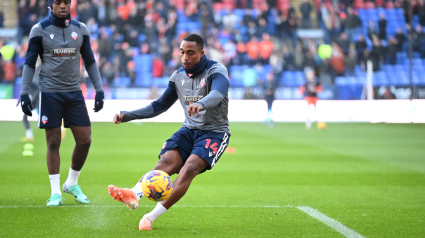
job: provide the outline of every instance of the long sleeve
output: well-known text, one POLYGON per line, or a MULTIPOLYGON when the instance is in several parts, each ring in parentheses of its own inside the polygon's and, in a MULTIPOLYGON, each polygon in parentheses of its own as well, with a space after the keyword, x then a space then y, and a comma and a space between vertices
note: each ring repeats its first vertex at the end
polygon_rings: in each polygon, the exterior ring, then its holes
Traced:
POLYGON ((170 82, 167 88, 161 97, 147 106, 133 111, 121 111, 120 114, 124 112, 124 117, 123 122, 126 122, 137 119, 142 119, 151 118, 161 114, 166 111, 177 101, 178 97, 175 86, 175 82, 170 82))
POLYGON ((229 80, 221 73, 214 73, 211 77, 212 81, 211 90, 209 94, 197 102, 199 104, 203 107, 202 110, 207 110, 212 108, 218 105, 224 98, 227 94, 227 93, 229 86, 229 80))
POLYGON ((30 33, 30 37, 28 45, 28 48, 22 74, 22 82, 20 95, 29 95, 30 88, 35 72, 35 67, 37 60, 38 56, 42 57, 43 53, 42 37, 38 35, 40 28, 37 23, 32 29, 30 33))
POLYGON ((95 60, 93 52, 90 45, 90 38, 86 28, 84 24, 83 27, 83 33, 84 31, 83 39, 83 43, 80 50, 87 72, 95 88, 96 92, 104 92, 104 91, 99 70, 98 66, 95 60))

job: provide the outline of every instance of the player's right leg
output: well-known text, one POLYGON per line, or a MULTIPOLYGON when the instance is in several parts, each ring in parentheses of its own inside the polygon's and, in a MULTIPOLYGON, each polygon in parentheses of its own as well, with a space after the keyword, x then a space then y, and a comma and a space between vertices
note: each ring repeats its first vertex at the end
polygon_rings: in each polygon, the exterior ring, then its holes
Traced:
POLYGON ((139 230, 152 230, 152 224, 157 218, 163 214, 173 205, 177 202, 184 196, 188 189, 192 181, 198 174, 207 169, 210 165, 207 161, 201 158, 195 154, 191 154, 184 165, 181 169, 177 178, 173 183, 174 189, 172 193, 169 198, 162 202, 159 202, 153 210, 149 213, 145 214, 142 218, 139 223, 139 230))
POLYGON ((47 206, 58 206, 62 204, 62 196, 60 186, 60 176, 59 172, 60 162, 59 148, 61 143, 61 138, 60 127, 55 128, 47 128, 45 129, 47 145, 47 164, 49 175, 50 182, 51 186, 51 196, 47 203, 47 206))
MULTIPOLYGON (((122 202, 132 210, 137 208, 139 199, 144 196, 143 195, 141 183, 144 176, 142 176, 136 185, 132 189, 122 188, 117 187, 113 185, 108 185, 108 191, 110 195, 114 200, 122 202)), ((160 157, 160 159, 153 169, 154 170, 160 170, 165 172, 171 176, 172 175, 179 172, 179 171, 183 165, 183 161, 180 155, 179 149, 175 148, 164 153, 160 157)))
POLYGON ((45 130, 47 146, 47 154, 46 158, 51 188, 51 196, 46 206, 57 206, 62 204, 62 197, 60 185, 60 177, 59 173, 60 163, 60 159, 59 150, 61 142, 61 134, 60 127, 62 119, 63 105, 63 99, 59 93, 51 93, 41 92, 40 97, 39 120, 38 127, 45 130))

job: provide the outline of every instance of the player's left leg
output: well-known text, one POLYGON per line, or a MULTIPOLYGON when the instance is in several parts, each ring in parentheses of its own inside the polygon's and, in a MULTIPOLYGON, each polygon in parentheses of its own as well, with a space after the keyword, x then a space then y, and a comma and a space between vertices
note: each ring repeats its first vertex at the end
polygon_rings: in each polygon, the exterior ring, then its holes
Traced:
POLYGON ((85 162, 90 148, 91 142, 91 127, 89 127, 69 126, 73 134, 76 143, 72 156, 72 161, 71 168, 77 171, 81 170, 85 162))
POLYGON ((71 126, 70 128, 73 134, 76 144, 72 156, 72 162, 67 179, 63 186, 63 190, 65 193, 69 193, 74 196, 76 201, 82 203, 89 203, 88 199, 82 192, 78 184, 78 179, 81 170, 85 162, 90 148, 91 142, 91 127, 87 127, 71 126))
POLYGON ((191 154, 188 159, 184 165, 181 169, 178 176, 173 184, 174 188, 172 193, 169 198, 162 202, 162 204, 167 210, 178 201, 182 198, 187 191, 193 179, 200 173, 206 170, 210 165, 203 159, 198 156, 199 155, 191 154))
POLYGON ((206 170, 210 165, 207 161, 197 156, 199 155, 191 154, 184 165, 181 169, 178 176, 174 182, 173 185, 174 188, 172 193, 169 198, 162 202, 159 202, 153 210, 149 213, 145 214, 139 223, 139 230, 151 230, 152 223, 160 216, 164 213, 184 196, 194 178, 200 173, 206 170))

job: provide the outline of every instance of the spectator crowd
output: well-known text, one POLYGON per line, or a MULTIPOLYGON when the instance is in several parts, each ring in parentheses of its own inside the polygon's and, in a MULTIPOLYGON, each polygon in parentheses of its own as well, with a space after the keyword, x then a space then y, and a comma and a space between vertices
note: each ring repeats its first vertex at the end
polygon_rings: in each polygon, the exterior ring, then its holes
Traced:
MULTIPOLYGON (((352 0, 316 0, 313 5, 309 0, 304 0, 295 8, 287 1, 269 1, 235 0, 232 7, 223 7, 220 1, 194 0, 176 1, 152 0, 72 0, 72 17, 86 25, 91 35, 91 43, 105 86, 114 87, 115 78, 125 77, 130 79, 129 87, 138 86, 137 80, 141 72, 148 73, 153 80, 171 75, 181 64, 179 56, 179 44, 188 33, 199 33, 204 37, 207 57, 222 63, 229 68, 236 65, 245 65, 254 66, 269 65, 276 82, 280 82, 283 71, 303 71, 307 68, 313 68, 323 84, 333 84, 336 76, 354 76, 356 68, 365 71, 367 59, 373 61, 373 71, 379 71, 383 64, 396 64, 398 52, 408 52, 409 47, 422 58, 425 58, 425 34, 422 28, 425 24, 425 7, 424 0, 399 1, 378 1, 403 10, 405 24, 388 32, 388 15, 380 14, 377 21, 362 19, 352 0), (323 29, 324 37, 299 37, 296 30, 318 28, 323 29), (141 55, 152 55, 151 68, 140 72, 138 63, 134 58, 141 55), (175 3, 182 4, 183 8, 177 7, 175 3)), ((0 82, 13 84, 20 75, 24 64, 29 32, 34 24, 46 18, 49 13, 45 0, 20 0, 17 11, 19 18, 15 51, 12 58, 2 60, 0 70, 0 82)), ((254 76, 254 87, 267 79, 254 76)), ((0 38, 0 48, 10 43, 0 38)), ((0 13, 0 27, 3 27, 3 14, 0 13)), ((82 66, 81 75, 87 77, 82 66)), ((232 81, 232 69, 229 75, 232 81)))

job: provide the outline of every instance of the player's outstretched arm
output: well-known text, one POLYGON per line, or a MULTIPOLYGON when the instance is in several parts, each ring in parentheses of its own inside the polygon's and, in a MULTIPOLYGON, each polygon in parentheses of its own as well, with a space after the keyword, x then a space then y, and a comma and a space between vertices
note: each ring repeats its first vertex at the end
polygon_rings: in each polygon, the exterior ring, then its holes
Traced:
POLYGON ((175 83, 170 81, 168 87, 160 98, 147 106, 143 108, 132 111, 121 111, 120 113, 125 114, 121 122, 126 122, 137 119, 142 119, 151 118, 156 116, 166 111, 177 101, 178 97, 177 93, 175 89, 175 83))

